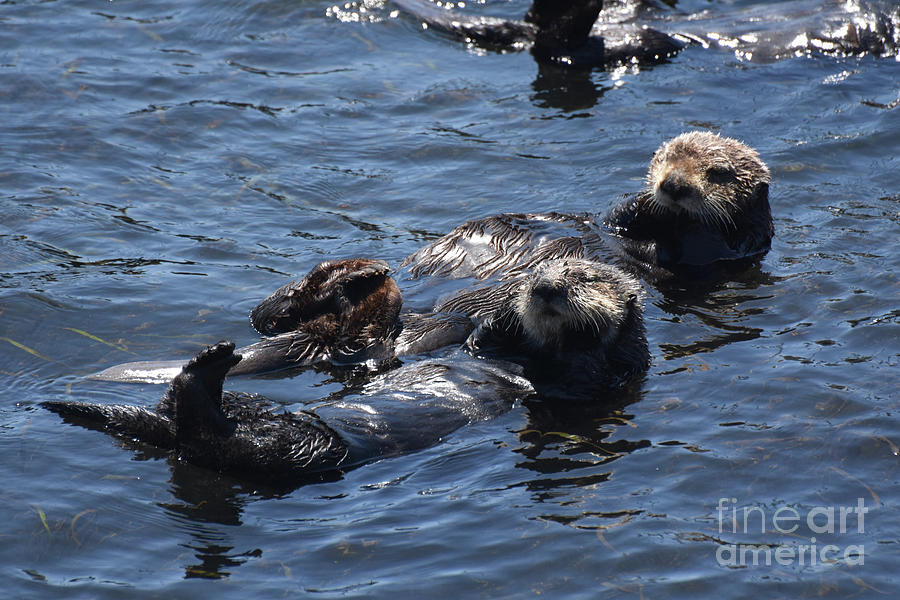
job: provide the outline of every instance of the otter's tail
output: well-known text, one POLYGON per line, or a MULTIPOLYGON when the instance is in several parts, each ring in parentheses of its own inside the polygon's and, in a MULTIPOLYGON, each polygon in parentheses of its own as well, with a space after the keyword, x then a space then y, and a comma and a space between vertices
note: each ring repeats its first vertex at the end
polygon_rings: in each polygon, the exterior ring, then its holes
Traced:
POLYGON ((175 440, 172 423, 169 419, 143 407, 124 405, 109 405, 64 401, 49 401, 41 403, 41 406, 60 415, 68 422, 90 428, 129 436, 163 448, 174 448, 175 440))

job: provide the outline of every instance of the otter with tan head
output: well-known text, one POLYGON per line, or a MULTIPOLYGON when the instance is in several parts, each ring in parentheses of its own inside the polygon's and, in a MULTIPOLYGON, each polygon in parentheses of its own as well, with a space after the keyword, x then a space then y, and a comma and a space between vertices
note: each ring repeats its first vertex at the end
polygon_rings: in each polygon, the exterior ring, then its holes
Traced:
POLYGON ((503 214, 468 222, 404 259, 412 278, 434 275, 453 278, 468 277, 479 279, 512 277, 551 258, 586 258, 600 262, 617 262, 651 281, 661 281, 684 275, 694 267, 736 261, 760 255, 768 251, 774 230, 768 200, 769 170, 753 149, 738 141, 708 132, 691 132, 678 136, 658 149, 651 161, 646 189, 615 206, 604 216, 559 213, 503 214))
POLYGON ((628 255, 652 267, 701 266, 717 261, 742 259, 768 251, 774 230, 768 198, 770 178, 769 170, 756 151, 737 140, 709 132, 689 132, 674 138, 658 149, 650 163, 646 189, 636 199, 613 208, 603 222, 621 239, 628 255))
POLYGON ((756 209, 761 212, 760 217, 769 218, 766 201, 769 176, 768 168, 760 159, 757 152, 736 140, 708 132, 690 132, 679 136, 663 145, 655 154, 650 164, 647 183, 653 203, 663 212, 682 213, 709 225, 735 229, 738 221, 747 220, 747 213, 756 209))
POLYGON ((635 278, 616 267, 584 259, 567 258, 542 261, 528 274, 500 284, 463 290, 439 303, 438 310, 461 313, 482 321, 467 343, 476 355, 510 358, 523 365, 525 376, 542 392, 546 383, 556 386, 564 384, 567 396, 590 395, 594 390, 620 387, 648 368, 649 354, 642 315, 643 306, 641 285, 635 278))
POLYGON ((501 414, 536 390, 520 373, 533 377, 538 390, 555 383, 562 387, 566 400, 578 395, 572 387, 582 386, 591 399, 601 399, 640 376, 650 362, 642 321, 639 283, 614 267, 582 261, 549 261, 533 273, 501 285, 456 296, 453 308, 479 316, 483 321, 466 346, 445 357, 418 361, 378 376, 356 393, 343 392, 322 401, 316 409, 285 413, 259 396, 223 391, 224 378, 241 360, 230 343, 220 343, 201 352, 176 376, 155 409, 123 404, 111 405, 65 401, 45 402, 43 406, 72 422, 173 450, 184 460, 221 471, 230 471, 252 478, 287 483, 325 471, 339 471, 383 457, 406 453, 433 445, 462 426, 501 414))

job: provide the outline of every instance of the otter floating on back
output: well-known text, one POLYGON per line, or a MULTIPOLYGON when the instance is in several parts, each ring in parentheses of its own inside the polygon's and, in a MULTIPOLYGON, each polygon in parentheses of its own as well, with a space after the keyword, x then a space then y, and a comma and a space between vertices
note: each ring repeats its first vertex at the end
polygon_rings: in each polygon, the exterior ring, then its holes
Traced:
POLYGON ((418 18, 427 26, 462 39, 467 43, 488 49, 506 51, 530 50, 537 60, 566 66, 585 67, 606 67, 664 62, 689 45, 726 49, 742 60, 768 61, 808 54, 855 56, 900 57, 900 9, 894 3, 854 0, 826 1, 792 0, 729 11, 706 10, 695 14, 678 12, 661 3, 648 0, 535 0, 523 21, 473 16, 441 8, 426 0, 392 0, 406 13, 418 18))
POLYGON ((537 61, 580 68, 607 67, 625 64, 656 64, 674 56, 684 47, 684 43, 656 30, 635 24, 597 22, 603 4, 602 0, 534 0, 523 21, 471 16, 441 8, 426 0, 392 0, 406 13, 420 20, 428 27, 462 39, 467 43, 492 50, 509 51, 530 50, 537 61))
POLYGON ((613 207, 604 217, 560 213, 530 214, 502 214, 467 222, 403 260, 413 278, 431 275, 482 279, 513 276, 551 258, 585 258, 602 262, 616 262, 655 282, 716 262, 740 261, 768 252, 774 231, 768 199, 769 171, 756 152, 739 141, 708 132, 693 132, 680 135, 659 148, 651 161, 645 190, 613 207))
POLYGON ((155 410, 129 405, 107 405, 62 401, 46 402, 41 405, 73 422, 176 451, 183 460, 218 470, 285 483, 325 471, 343 470, 362 463, 431 446, 463 425, 498 416, 535 390, 519 373, 530 371, 538 383, 558 382, 567 387, 577 384, 563 371, 535 368, 576 360, 586 390, 596 399, 632 381, 648 367, 649 357, 642 321, 639 284, 617 268, 582 261, 550 261, 533 274, 494 288, 491 294, 484 289, 456 298, 456 308, 485 318, 467 345, 468 352, 458 350, 447 357, 418 361, 378 376, 357 393, 331 399, 310 411, 280 412, 260 396, 223 392, 223 379, 241 360, 231 343, 220 343, 201 352, 175 377, 155 410))
POLYGON ((736 58, 747 61, 764 62, 809 55, 852 56, 869 56, 900 59, 900 7, 896 1, 862 0, 783 0, 777 3, 765 3, 726 11, 709 9, 693 14, 685 14, 666 8, 654 11, 644 11, 641 22, 658 28, 685 42, 732 52, 736 58))
MULTIPOLYGON (((235 351, 244 358, 229 371, 230 376, 265 372, 320 363, 347 364, 384 361, 399 356, 416 354, 463 342, 475 326, 471 321, 451 314, 418 313, 401 313, 402 299, 400 291, 389 273, 390 269, 385 261, 355 258, 321 262, 300 280, 289 282, 274 292, 253 309, 250 316, 251 325, 266 338, 235 351)), ((161 383, 169 381, 182 370, 184 360, 130 362, 113 366, 91 376, 92 380, 161 383)))

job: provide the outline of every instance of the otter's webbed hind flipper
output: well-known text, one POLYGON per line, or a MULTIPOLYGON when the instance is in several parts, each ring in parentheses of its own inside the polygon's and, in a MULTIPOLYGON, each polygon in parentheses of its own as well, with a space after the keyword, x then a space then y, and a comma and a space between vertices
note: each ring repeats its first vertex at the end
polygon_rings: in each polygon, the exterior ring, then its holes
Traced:
POLYGON ((161 448, 172 449, 177 448, 180 438, 188 431, 210 431, 220 434, 229 432, 230 425, 222 410, 222 382, 229 369, 241 360, 241 356, 233 354, 234 344, 222 342, 203 351, 190 361, 175 378, 154 411, 140 406, 124 405, 106 405, 91 403, 60 401, 43 402, 41 406, 58 414, 68 421, 86 427, 129 436, 161 448))
POLYGON ((143 407, 126 405, 105 405, 89 403, 62 401, 48 401, 41 403, 41 406, 60 415, 68 422, 89 428, 128 436, 159 447, 170 449, 175 448, 176 442, 173 420, 143 407))
POLYGON ((304 479, 311 474, 342 469, 348 453, 344 440, 314 413, 279 413, 262 397, 239 393, 223 393, 223 381, 229 370, 241 360, 231 342, 221 342, 204 350, 189 362, 172 382, 154 411, 142 407, 69 402, 44 402, 44 407, 61 415, 70 422, 106 432, 129 436, 164 449, 174 450, 186 461, 218 470, 240 473, 254 479, 284 482, 304 479))
POLYGON ((222 386, 226 373, 242 358, 234 353, 234 343, 223 342, 207 349, 192 360, 172 383, 160 403, 159 412, 173 415, 176 426, 177 447, 183 457, 189 461, 223 471, 239 472, 256 478, 284 480, 306 476, 312 473, 338 469, 347 455, 347 448, 340 436, 314 414, 305 412, 289 413, 274 412, 262 398, 228 392, 223 396, 222 386))
POLYGON ((198 437, 231 435, 235 428, 235 424, 228 419, 223 411, 222 396, 224 379, 229 370, 241 361, 241 356, 234 354, 235 343, 223 341, 206 349, 193 358, 173 380, 157 407, 157 412, 175 421, 175 437, 180 443, 184 440, 198 437))

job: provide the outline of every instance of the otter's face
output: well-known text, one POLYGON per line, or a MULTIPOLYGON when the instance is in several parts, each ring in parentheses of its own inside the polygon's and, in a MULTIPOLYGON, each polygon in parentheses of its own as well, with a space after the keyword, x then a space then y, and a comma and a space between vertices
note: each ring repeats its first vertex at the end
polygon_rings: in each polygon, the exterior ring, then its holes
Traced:
POLYGON ((544 262, 528 277, 524 279, 516 294, 513 307, 529 340, 537 346, 550 350, 570 345, 577 340, 588 345, 607 345, 615 339, 621 327, 640 294, 640 288, 636 281, 615 267, 579 259, 563 259, 544 262))
POLYGON ((664 144, 653 157, 648 174, 648 185, 651 195, 652 207, 656 212, 687 216, 707 224, 725 229, 734 227, 736 214, 750 208, 760 193, 767 193, 769 171, 755 151, 738 141, 709 132, 689 132, 681 135, 664 144))

